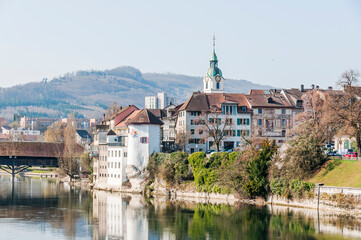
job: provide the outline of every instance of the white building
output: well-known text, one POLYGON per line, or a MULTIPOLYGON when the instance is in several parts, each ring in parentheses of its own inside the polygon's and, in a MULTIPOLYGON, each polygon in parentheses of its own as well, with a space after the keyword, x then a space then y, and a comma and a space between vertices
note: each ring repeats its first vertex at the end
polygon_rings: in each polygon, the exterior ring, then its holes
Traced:
POLYGON ((152 153, 156 152, 160 152, 160 143, 161 139, 160 130, 160 126, 164 123, 156 117, 147 109, 143 109, 133 118, 128 120, 126 124, 128 125, 128 159, 127 166, 134 166, 140 171, 144 170, 148 163, 149 157, 152 153))
POLYGON ((124 115, 125 111, 119 112, 119 116, 122 115, 121 119, 116 116, 115 119, 119 120, 119 121, 114 130, 110 129, 106 135, 106 142, 100 141, 99 137, 103 137, 97 134, 94 138, 99 145, 98 147, 94 145, 92 146, 94 150, 97 150, 99 156, 97 161, 94 161, 94 174, 97 174, 94 177, 96 188, 111 188, 120 190, 123 183, 129 180, 129 177, 126 172, 127 166, 131 165, 131 169, 136 169, 139 173, 145 170, 150 155, 155 152, 160 152, 160 126, 164 123, 147 109, 139 110, 136 108, 124 115))
POLYGON ((112 134, 108 134, 107 138, 108 152, 107 165, 108 163, 107 180, 107 185, 113 187, 121 187, 122 183, 126 180, 125 172, 125 168, 127 163, 127 137, 117 136, 112 130, 112 134))
POLYGON ((145 97, 145 108, 150 109, 163 109, 169 105, 175 103, 175 99, 172 97, 168 97, 166 93, 158 93, 157 96, 149 96, 145 97))

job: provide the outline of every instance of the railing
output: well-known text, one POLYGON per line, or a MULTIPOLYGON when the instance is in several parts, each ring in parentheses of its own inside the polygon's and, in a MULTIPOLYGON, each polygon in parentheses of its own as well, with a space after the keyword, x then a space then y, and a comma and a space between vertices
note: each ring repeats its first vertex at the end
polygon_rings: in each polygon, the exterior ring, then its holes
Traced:
POLYGON ((119 146, 124 147, 127 145, 124 143, 119 142, 117 143, 108 143, 108 146, 119 146))
POLYGON ((361 157, 351 157, 335 156, 330 156, 329 158, 333 160, 348 160, 361 161, 361 157))

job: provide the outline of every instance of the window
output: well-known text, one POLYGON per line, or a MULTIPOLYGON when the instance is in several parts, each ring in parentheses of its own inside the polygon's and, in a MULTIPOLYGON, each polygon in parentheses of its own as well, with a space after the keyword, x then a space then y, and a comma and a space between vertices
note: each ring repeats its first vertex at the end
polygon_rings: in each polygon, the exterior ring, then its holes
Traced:
POLYGON ((282 119, 281 122, 282 126, 285 126, 286 121, 284 120, 286 119, 282 119))
POLYGON ((117 157, 117 151, 115 151, 115 157, 117 157))
POLYGON ((242 113, 243 112, 247 112, 247 107, 243 106, 241 108, 242 113))
POLYGON ((220 83, 218 81, 216 84, 216 88, 219 89, 220 89, 220 83))
POLYGON ((206 82, 206 89, 208 89, 208 82, 206 82))
POLYGON ((192 125, 194 125, 194 120, 191 120, 190 123, 192 125))
POLYGON ((262 119, 258 119, 258 125, 261 126, 262 124, 262 119))
POLYGON ((119 162, 118 164, 118 168, 120 168, 121 167, 121 163, 119 162))
POLYGON ((258 114, 262 114, 262 109, 258 109, 258 114))
POLYGON ((191 129, 191 134, 194 134, 195 132, 195 130, 193 129, 191 129))
POLYGON ((141 137, 140 139, 140 143, 144 143, 142 144, 147 143, 148 143, 148 137, 141 137))
POLYGON ((282 114, 286 114, 286 109, 283 109, 281 110, 282 114))
POLYGON ((124 152, 124 157, 127 157, 127 152, 124 152))
POLYGON ((202 135, 203 134, 203 130, 201 129, 199 129, 199 134, 202 135))

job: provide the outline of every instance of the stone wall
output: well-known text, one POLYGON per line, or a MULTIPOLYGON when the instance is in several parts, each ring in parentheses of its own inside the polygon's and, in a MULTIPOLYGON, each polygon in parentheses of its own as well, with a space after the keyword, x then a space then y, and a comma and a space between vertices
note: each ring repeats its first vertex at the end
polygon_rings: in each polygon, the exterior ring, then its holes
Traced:
POLYGON ((316 185, 313 198, 285 198, 287 197, 273 195, 269 196, 266 203, 272 205, 283 205, 297 207, 315 209, 326 210, 330 210, 334 211, 341 212, 352 210, 352 214, 361 215, 361 188, 336 187, 330 186, 320 186, 320 188, 316 185), (320 192, 320 194, 317 193, 320 192))

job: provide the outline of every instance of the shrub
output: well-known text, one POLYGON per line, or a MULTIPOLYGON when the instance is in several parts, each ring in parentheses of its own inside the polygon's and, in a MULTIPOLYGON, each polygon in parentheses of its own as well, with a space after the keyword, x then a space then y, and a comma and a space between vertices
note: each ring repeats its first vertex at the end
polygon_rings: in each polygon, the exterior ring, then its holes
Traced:
POLYGON ((294 197, 301 198, 306 197, 310 195, 309 193, 313 191, 315 187, 315 184, 313 183, 306 182, 299 179, 294 179, 290 181, 284 179, 276 178, 278 179, 273 179, 270 184, 270 186, 272 194, 286 197, 290 198, 294 197))
POLYGON ((248 180, 245 185, 244 189, 248 196, 253 197, 259 196, 260 197, 266 198, 269 190, 268 174, 268 170, 271 160, 272 155, 276 152, 277 148, 274 141, 263 140, 262 143, 262 148, 258 155, 253 159, 249 163, 247 169, 248 180))

